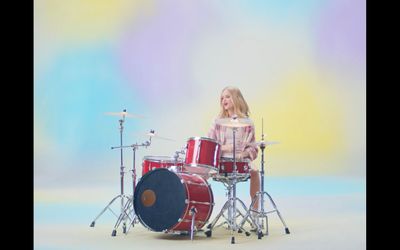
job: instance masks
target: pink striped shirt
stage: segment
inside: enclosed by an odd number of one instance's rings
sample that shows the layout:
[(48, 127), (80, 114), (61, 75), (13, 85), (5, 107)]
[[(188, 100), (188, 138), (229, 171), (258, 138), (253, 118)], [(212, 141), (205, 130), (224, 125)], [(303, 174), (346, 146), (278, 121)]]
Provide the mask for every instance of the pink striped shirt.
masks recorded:
[[(257, 158), (258, 152), (258, 146), (254, 145), (255, 141), (255, 129), (254, 124), (247, 126), (243, 127), (239, 127), (235, 133), (235, 146), (236, 152), (241, 152), (246, 151), (250, 154), (245, 158), (249, 158), (252, 162)], [(222, 145), (233, 144), (232, 136), (233, 137), (232, 129), (215, 123), (217, 122), (214, 120), (208, 132), (208, 137), (213, 139), (217, 141)], [(226, 156), (232, 157), (232, 151), (226, 155), (222, 155), (222, 157), (228, 157)]]

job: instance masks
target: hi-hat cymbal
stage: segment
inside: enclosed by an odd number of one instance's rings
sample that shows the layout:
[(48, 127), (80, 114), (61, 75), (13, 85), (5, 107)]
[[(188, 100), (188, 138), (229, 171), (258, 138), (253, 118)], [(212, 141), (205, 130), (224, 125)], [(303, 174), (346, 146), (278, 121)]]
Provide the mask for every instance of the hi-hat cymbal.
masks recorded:
[(252, 125), (253, 123), (250, 119), (246, 118), (223, 118), (219, 119), (216, 119), (216, 124), (223, 126), (230, 127), (244, 127)]
[(129, 113), (125, 111), (121, 111), (123, 112), (107, 112), (103, 113), (106, 115), (113, 116), (121, 116), (121, 117), (123, 116), (131, 118), (144, 118), (144, 116), (136, 114)]
[(252, 143), (251, 142), (252, 145), (257, 146), (257, 147), (262, 145), (263, 144), (266, 146), (271, 145), (278, 144), (281, 142), (275, 141), (260, 141)]

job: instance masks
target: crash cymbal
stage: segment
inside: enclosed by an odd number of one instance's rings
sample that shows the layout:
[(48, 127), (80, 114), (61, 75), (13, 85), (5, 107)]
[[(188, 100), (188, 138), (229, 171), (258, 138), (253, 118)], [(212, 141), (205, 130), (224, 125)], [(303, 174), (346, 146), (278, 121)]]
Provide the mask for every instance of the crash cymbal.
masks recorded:
[(252, 125), (253, 123), (250, 119), (246, 118), (223, 118), (219, 119), (216, 119), (216, 124), (223, 126), (230, 127), (244, 127)]
[(144, 116), (135, 114), (129, 113), (125, 111), (121, 111), (123, 112), (107, 112), (103, 113), (106, 115), (113, 116), (118, 116), (122, 117), (123, 116), (131, 118), (144, 118)]
[(171, 141), (175, 141), (175, 140), (165, 137), (160, 136), (155, 133), (150, 133), (152, 132), (146, 134), (146, 135), (151, 137), (154, 138), (158, 139)]
[(144, 133), (136, 133), (133, 135), (138, 136), (138, 135), (141, 136), (148, 136), (152, 138), (163, 140), (172, 141), (176, 141), (176, 140), (161, 136), (158, 135), (154, 130), (150, 130), (150, 132)]

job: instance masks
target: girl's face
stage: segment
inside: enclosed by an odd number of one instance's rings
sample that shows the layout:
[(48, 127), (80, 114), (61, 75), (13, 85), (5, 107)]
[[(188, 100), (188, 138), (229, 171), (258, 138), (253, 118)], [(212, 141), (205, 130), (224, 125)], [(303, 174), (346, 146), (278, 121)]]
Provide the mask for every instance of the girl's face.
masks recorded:
[(221, 98), (221, 104), (224, 110), (228, 111), (232, 111), (234, 110), (234, 106), (231, 94), (230, 93), (228, 90), (224, 90), (222, 93)]

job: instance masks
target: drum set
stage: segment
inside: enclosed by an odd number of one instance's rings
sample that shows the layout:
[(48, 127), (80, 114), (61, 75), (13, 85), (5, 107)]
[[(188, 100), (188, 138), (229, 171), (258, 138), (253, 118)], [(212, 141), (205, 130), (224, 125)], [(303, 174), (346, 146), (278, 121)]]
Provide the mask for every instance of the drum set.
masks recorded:
[[(226, 224), (231, 233), (231, 244), (235, 243), (235, 232), (241, 233), (245, 232), (246, 236), (250, 235), (243, 224), (248, 223), (256, 232), (259, 239), (268, 234), (268, 214), (276, 211), (284, 226), (286, 235), (290, 233), (280, 213), (270, 195), (264, 191), (264, 147), (275, 142), (265, 142), (263, 133), (261, 142), (256, 143), (262, 149), (261, 162), (261, 191), (256, 193), (249, 207), (236, 196), (236, 183), (249, 181), (251, 168), (250, 160), (236, 158), (235, 137), (237, 129), (251, 124), (245, 119), (220, 119), (216, 121), (219, 125), (232, 128), (233, 138), (233, 158), (221, 157), (221, 146), (216, 140), (206, 137), (191, 137), (186, 141), (186, 145), (172, 156), (144, 156), (142, 162), (142, 175), (136, 185), (136, 168), (135, 164), (136, 150), (140, 147), (150, 147), (152, 137), (156, 136), (154, 130), (149, 131), (149, 140), (139, 144), (123, 145), (123, 125), (125, 118), (131, 116), (124, 110), (121, 112), (108, 114), (122, 116), (119, 120), (120, 130), (120, 145), (111, 149), (120, 149), (120, 171), (121, 191), (119, 195), (115, 196), (92, 222), (89, 226), (94, 227), (96, 221), (107, 209), (111, 210), (111, 204), (120, 199), (120, 212), (111, 235), (116, 236), (117, 229), (122, 223), (123, 233), (127, 234), (131, 226), (140, 223), (149, 231), (189, 235), (192, 241), (195, 233), (202, 232), (208, 237), (212, 236), (213, 229)], [(212, 189), (208, 179), (210, 178), (225, 185), (227, 192), (227, 200), (214, 220), (203, 229), (210, 219), (215, 204)], [(132, 148), (133, 152), (132, 180), (133, 194), (128, 196), (124, 192), (124, 177), (123, 148)], [(275, 209), (271, 211), (265, 211), (264, 203), (266, 199), (266, 195)], [(255, 202), (260, 199), (261, 209), (254, 209)], [(225, 219), (220, 224), (216, 225), (221, 219)], [(266, 223), (264, 235), (264, 218)]]

